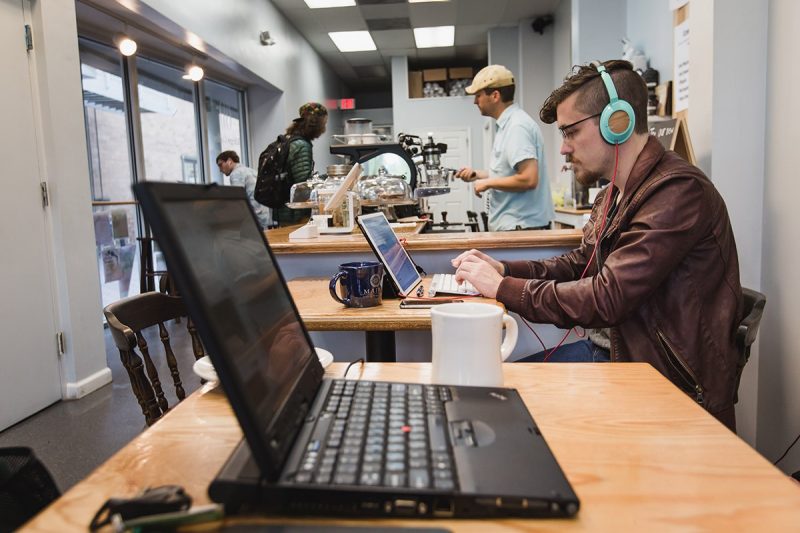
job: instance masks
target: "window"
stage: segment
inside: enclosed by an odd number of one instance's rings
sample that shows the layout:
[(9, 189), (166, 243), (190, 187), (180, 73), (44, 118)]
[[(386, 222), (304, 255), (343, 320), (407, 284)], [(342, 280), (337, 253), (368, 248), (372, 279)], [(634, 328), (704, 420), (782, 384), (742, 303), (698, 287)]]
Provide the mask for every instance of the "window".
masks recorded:
[(223, 151), (234, 150), (238, 153), (243, 164), (247, 164), (248, 159), (246, 149), (244, 130), (242, 92), (209, 80), (204, 80), (205, 106), (207, 118), (209, 167), (211, 172), (210, 181), (222, 184), (229, 184), (227, 177), (221, 174), (216, 164), (216, 156)]
[[(137, 56), (129, 60), (138, 80), (138, 109), (126, 101), (124, 88), (131, 82), (123, 68), (117, 49), (86, 38), (80, 38), (81, 75), (95, 233), (103, 306), (141, 291), (140, 271), (144, 268), (159, 271), (165, 270), (163, 258), (154, 242), (150, 264), (143, 267), (139, 240), (142, 223), (131, 189), (132, 182), (140, 179), (193, 183), (224, 182), (215, 163), (216, 154), (224, 150), (235, 150), (247, 162), (244, 95), (241, 91), (218, 82), (203, 80), (201, 85), (182, 78), (182, 69)], [(129, 109), (132, 117), (139, 116), (142, 136), (141, 146), (134, 143), (127, 121)], [(134, 176), (130, 153), (131, 146), (143, 155), (145, 176)], [(205, 150), (200, 150), (200, 113), (204, 113), (209, 138), (202, 140)], [(203, 158), (210, 159), (211, 175), (205, 175)], [(205, 92), (205, 104), (200, 106), (199, 95)], [(148, 276), (147, 283), (158, 282)]]
[[(203, 182), (197, 163), (200, 158), (198, 146), (197, 119), (195, 112), (193, 90), (193, 82), (182, 79), (183, 71), (143, 58), (137, 57), (139, 103), (146, 179), (150, 181), (187, 181), (191, 183)], [(187, 165), (186, 161), (194, 161), (193, 169), (191, 163)]]
[(131, 188), (131, 172), (120, 62), (116, 50), (87, 41), (80, 40), (81, 73), (85, 121), (98, 266), (100, 277), (103, 306), (125, 297), (139, 293), (139, 265), (137, 239), (138, 233), (137, 214)]

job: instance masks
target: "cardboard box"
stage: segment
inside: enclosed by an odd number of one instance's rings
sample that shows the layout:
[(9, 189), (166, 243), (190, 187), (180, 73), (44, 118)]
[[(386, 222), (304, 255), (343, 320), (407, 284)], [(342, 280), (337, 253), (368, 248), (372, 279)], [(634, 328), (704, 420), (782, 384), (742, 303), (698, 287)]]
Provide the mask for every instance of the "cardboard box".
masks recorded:
[(448, 68), (448, 75), (450, 80), (459, 79), (471, 79), (473, 76), (473, 69), (470, 67), (457, 67), (453, 68)]
[(447, 81), (447, 68), (437, 68), (435, 69), (425, 69), (422, 71), (423, 75), (423, 81), (426, 82)]
[(422, 98), (423, 94), (423, 75), (422, 71), (408, 71), (408, 90), (409, 98)]

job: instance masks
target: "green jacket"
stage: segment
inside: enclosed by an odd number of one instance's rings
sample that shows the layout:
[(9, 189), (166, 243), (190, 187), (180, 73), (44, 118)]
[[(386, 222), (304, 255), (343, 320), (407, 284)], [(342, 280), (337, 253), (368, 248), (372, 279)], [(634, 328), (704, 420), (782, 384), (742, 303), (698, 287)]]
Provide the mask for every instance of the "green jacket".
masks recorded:
[[(289, 153), (287, 157), (287, 169), (289, 173), (289, 177), (292, 184), (308, 180), (311, 176), (314, 166), (312, 147), (311, 142), (306, 139), (298, 136), (289, 143)], [(299, 210), (282, 207), (277, 210), (276, 219), (281, 226), (289, 225), (300, 222), (310, 217), (310, 210), (303, 209)]]

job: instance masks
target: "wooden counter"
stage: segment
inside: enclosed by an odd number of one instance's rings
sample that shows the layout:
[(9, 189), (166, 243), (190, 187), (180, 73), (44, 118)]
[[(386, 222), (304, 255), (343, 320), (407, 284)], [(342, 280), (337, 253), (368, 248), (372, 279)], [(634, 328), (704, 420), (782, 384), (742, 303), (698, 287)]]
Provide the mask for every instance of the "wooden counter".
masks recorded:
[(591, 213), (591, 209), (578, 209), (563, 207), (555, 207), (554, 220), (555, 225), (562, 228), (582, 228), (584, 224), (584, 216)]
[[(445, 528), (454, 532), (495, 533), (559, 531), (796, 531), (800, 522), (800, 487), (722, 425), (646, 363), (558, 364), (504, 364), (505, 386), (517, 388), (579, 498), (582, 506), (575, 519), (438, 520), (302, 518), (263, 517), (227, 518), (226, 525), (243, 522), (378, 527), (395, 526)], [(225, 396), (205, 386), (190, 396), (22, 528), (28, 532), (85, 532), (93, 514), (109, 497), (131, 497), (146, 487), (177, 483), (185, 487), (196, 505), (208, 504), (207, 487), (242, 436)], [(350, 379), (373, 379), (428, 383), (431, 378), (431, 364), (368, 364), (349, 372)], [(328, 368), (328, 377), (341, 377), (345, 364), (335, 363)], [(222, 523), (208, 524), (202, 531), (216, 531)]]
[[(582, 233), (578, 230), (526, 230), (528, 231), (444, 233), (422, 234), (404, 233), (400, 235), (406, 239), (408, 251), (439, 250), (449, 250), (453, 251), (477, 248), (486, 250), (504, 248), (576, 247), (580, 244)], [(300, 226), (291, 226), (266, 231), (268, 241), (275, 254), (306, 254), (356, 252), (371, 252), (369, 246), (362, 234), (358, 233), (347, 235), (322, 235), (317, 238), (300, 241), (289, 241), (288, 234)]]

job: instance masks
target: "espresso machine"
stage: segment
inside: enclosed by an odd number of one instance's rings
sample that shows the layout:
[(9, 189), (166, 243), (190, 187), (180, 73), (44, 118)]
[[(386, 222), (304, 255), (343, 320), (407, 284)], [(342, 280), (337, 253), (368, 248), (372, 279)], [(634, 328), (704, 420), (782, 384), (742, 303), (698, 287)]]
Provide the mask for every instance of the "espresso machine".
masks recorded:
[[(356, 187), (361, 199), (361, 207), (364, 212), (379, 210), (384, 212), (390, 221), (427, 213), (426, 197), (450, 193), (450, 183), (455, 171), (440, 167), (440, 155), (447, 150), (446, 144), (433, 142), (432, 136), (428, 136), (428, 142), (424, 144), (419, 136), (398, 134), (398, 142), (384, 141), (354, 143), (349, 137), (330, 146), (330, 153), (337, 155), (344, 156), (349, 164), (360, 163), (363, 168), (362, 175)], [(334, 135), (334, 142), (339, 139)]]

